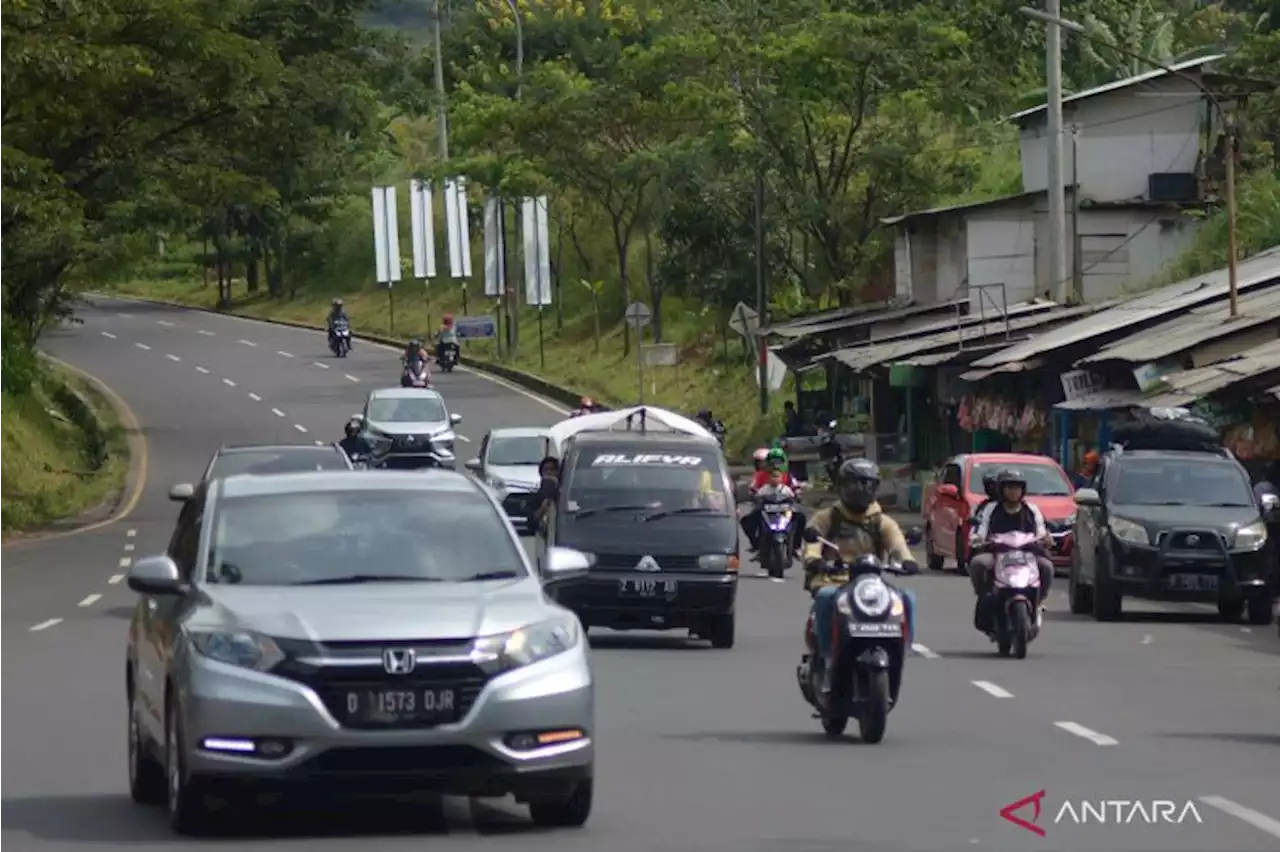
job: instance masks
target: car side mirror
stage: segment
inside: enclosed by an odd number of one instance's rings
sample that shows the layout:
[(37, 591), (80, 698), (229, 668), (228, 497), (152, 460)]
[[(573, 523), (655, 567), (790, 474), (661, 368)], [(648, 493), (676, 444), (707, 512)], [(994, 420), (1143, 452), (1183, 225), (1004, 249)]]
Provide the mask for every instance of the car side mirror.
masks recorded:
[(574, 549), (559, 547), (549, 547), (543, 565), (543, 576), (544, 582), (550, 583), (585, 577), (591, 566), (591, 558), (585, 553)]
[(1101, 505), (1101, 499), (1097, 490), (1090, 488), (1082, 488), (1075, 491), (1074, 500), (1078, 506), (1087, 507), (1097, 507)]
[(449, 415), (450, 424), (455, 426), (461, 423), (463, 419), (461, 415), (457, 413), (453, 413)]
[(133, 564), (127, 578), (128, 587), (138, 593), (152, 595), (181, 595), (187, 591), (189, 585), (183, 581), (179, 568), (172, 558), (166, 555), (143, 557)]
[(176, 502), (185, 502), (191, 499), (194, 495), (194, 486), (190, 483), (179, 483), (170, 487), (168, 494), (170, 500)]
[(474, 473), (480, 473), (482, 469), (482, 464), (480, 458), (470, 458), (464, 464), (466, 469)]
[(938, 487), (937, 492), (939, 496), (946, 497), (950, 499), (959, 499), (959, 490), (954, 484), (944, 484)]

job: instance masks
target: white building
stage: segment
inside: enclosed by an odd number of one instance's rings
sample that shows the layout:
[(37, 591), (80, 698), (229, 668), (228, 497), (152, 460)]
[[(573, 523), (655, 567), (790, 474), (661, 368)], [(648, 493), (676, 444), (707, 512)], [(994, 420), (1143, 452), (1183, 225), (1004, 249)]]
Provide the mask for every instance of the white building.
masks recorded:
[[(1188, 246), (1199, 219), (1186, 214), (1214, 199), (1221, 174), (1221, 158), (1211, 154), (1219, 123), (1204, 95), (1191, 82), (1160, 70), (1064, 97), (1064, 179), (1067, 191), (1067, 268), (1078, 301), (1094, 302), (1121, 295), (1150, 281)], [(978, 203), (916, 212), (883, 221), (895, 229), (895, 296), (921, 304), (966, 297), (995, 306), (1051, 297), (1054, 282), (1049, 281), (1046, 110), (1043, 105), (1010, 117), (1019, 125), (1023, 194)], [(1174, 65), (1176, 70), (1199, 78), (1217, 55)]]

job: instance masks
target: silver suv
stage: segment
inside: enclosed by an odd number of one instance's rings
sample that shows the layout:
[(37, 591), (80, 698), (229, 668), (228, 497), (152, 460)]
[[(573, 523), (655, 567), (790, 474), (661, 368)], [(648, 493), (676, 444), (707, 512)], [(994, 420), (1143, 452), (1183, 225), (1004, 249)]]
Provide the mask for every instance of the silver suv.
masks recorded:
[(234, 803), (238, 792), (265, 787), (319, 785), (342, 793), (432, 791), (467, 796), (516, 796), (539, 825), (581, 826), (590, 814), (593, 786), (593, 684), (583, 628), (575, 615), (550, 601), (542, 586), (585, 574), (587, 557), (569, 549), (552, 553), (549, 575), (539, 581), (502, 510), (483, 486), (464, 474), (438, 470), (425, 473), (319, 472), (265, 476), (242, 475), (202, 483), (184, 503), (167, 553), (138, 560), (127, 581), (140, 597), (132, 620), (127, 651), (128, 739), (131, 796), (138, 803), (166, 804), (172, 826), (180, 833), (199, 833), (210, 826), (209, 793)]

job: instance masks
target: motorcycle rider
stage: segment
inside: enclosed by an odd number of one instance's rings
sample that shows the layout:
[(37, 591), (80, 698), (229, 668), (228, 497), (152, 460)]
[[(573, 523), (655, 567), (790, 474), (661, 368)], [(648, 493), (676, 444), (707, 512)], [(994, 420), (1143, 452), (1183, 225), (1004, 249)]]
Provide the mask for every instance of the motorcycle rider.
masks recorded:
[(363, 435), (363, 421), (359, 418), (352, 418), (344, 426), (345, 437), (339, 442), (339, 446), (353, 462), (359, 456), (369, 455), (371, 451), (371, 445)]
[(334, 298), (331, 303), (331, 309), (326, 318), (326, 326), (331, 344), (334, 336), (334, 331), (336, 323), (340, 321), (346, 322), (349, 328), (351, 323), (345, 311), (343, 299), (339, 298)]
[[(783, 450), (775, 447), (767, 453), (763, 470), (757, 470), (749, 489), (754, 502), (754, 509), (740, 519), (740, 525), (748, 539), (751, 553), (758, 552), (762, 527), (762, 504), (767, 500), (795, 500), (797, 485), (788, 472), (787, 456)], [(804, 528), (807, 516), (797, 506), (793, 511), (793, 551), (798, 548), (799, 540), (798, 531)]]
[[(875, 498), (880, 482), (878, 467), (866, 458), (844, 460), (839, 469), (837, 485), (839, 498), (835, 505), (815, 512), (808, 526), (837, 547), (841, 561), (848, 566), (861, 556), (874, 556), (899, 561), (905, 573), (914, 574), (920, 571), (909, 549), (904, 535), (897, 522), (883, 512)], [(805, 589), (813, 594), (814, 631), (822, 667), (821, 692), (829, 695), (832, 685), (832, 668), (830, 662), (834, 613), (840, 588), (850, 581), (850, 572), (830, 573), (825, 570), (827, 546), (820, 542), (807, 543), (804, 550)], [(910, 642), (915, 634), (916, 597), (909, 589), (895, 587), (902, 594)]]
[(709, 409), (704, 408), (698, 411), (694, 419), (719, 440), (723, 444), (725, 433), (725, 427), (722, 421), (716, 420)]
[(1000, 496), (999, 487), (996, 481), (995, 474), (984, 474), (982, 478), (982, 483), (985, 496), (984, 500), (977, 506), (973, 514), (973, 518), (980, 518), (982, 513), (987, 506), (999, 500)]
[(438, 363), (442, 358), (446, 346), (458, 347), (458, 336), (452, 315), (446, 312), (442, 317), (442, 324), (436, 335), (436, 356)]
[(586, 396), (582, 396), (579, 402), (579, 407), (568, 415), (571, 418), (586, 415), (596, 412), (597, 407), (592, 398)]
[[(996, 556), (990, 549), (990, 538), (995, 535), (1019, 531), (1034, 533), (1039, 543), (1046, 547), (1052, 546), (1052, 539), (1042, 514), (1036, 506), (1025, 501), (1026, 481), (1022, 473), (1012, 467), (998, 471), (995, 478), (999, 494), (999, 500), (988, 504), (978, 517), (978, 527), (973, 537), (974, 553), (968, 564), (968, 570), (974, 591), (978, 599), (975, 611), (975, 619), (978, 614), (994, 571)], [(1040, 554), (1035, 554), (1040, 576), (1040, 608), (1047, 599), (1053, 576), (1053, 566), (1048, 558)]]

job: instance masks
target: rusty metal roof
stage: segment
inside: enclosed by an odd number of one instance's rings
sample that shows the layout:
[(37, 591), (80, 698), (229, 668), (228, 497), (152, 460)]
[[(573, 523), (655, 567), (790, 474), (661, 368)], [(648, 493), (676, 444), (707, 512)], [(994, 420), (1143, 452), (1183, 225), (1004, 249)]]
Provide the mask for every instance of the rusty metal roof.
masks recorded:
[(832, 320), (813, 323), (798, 321), (789, 324), (768, 329), (767, 333), (795, 339), (808, 337), (814, 335), (882, 322), (899, 320), (922, 314), (932, 313), (954, 308), (958, 302), (946, 302), (928, 305), (918, 305), (910, 304), (899, 307), (880, 307)]
[(1205, 342), (1230, 336), (1269, 323), (1280, 326), (1280, 279), (1238, 297), (1239, 314), (1234, 318), (1229, 317), (1229, 305), (1225, 300), (1193, 309), (1188, 313), (1110, 344), (1095, 354), (1075, 362), (1075, 366), (1108, 361), (1120, 361), (1136, 364), (1151, 362), (1191, 349)]
[(1163, 377), (1167, 390), (1144, 401), (1145, 405), (1152, 407), (1172, 407), (1189, 404), (1202, 397), (1227, 388), (1234, 384), (1280, 370), (1280, 339), (1243, 351), (1234, 359), (1221, 361), (1205, 367), (1179, 372)]
[[(1224, 299), (1228, 291), (1227, 270), (1221, 269), (1206, 275), (1158, 288), (1131, 299), (1113, 305), (1109, 309), (1037, 336), (1033, 340), (1015, 345), (975, 362), (975, 366), (981, 368), (1001, 367), (1085, 342), (1092, 338), (1122, 330)], [(1238, 264), (1238, 289), (1241, 294), (1280, 278), (1280, 246), (1276, 246)]]
[[(1174, 65), (1169, 69), (1160, 68), (1131, 77), (1115, 81), (1076, 93), (1064, 96), (1062, 103), (1065, 104), (1140, 85), (1159, 78), (1169, 76), (1170, 71), (1183, 72), (1198, 68), (1224, 58), (1226, 54), (1215, 54), (1184, 61)], [(1034, 115), (1045, 112), (1048, 104), (1042, 104), (1008, 116), (1011, 121), (1022, 121)]]

